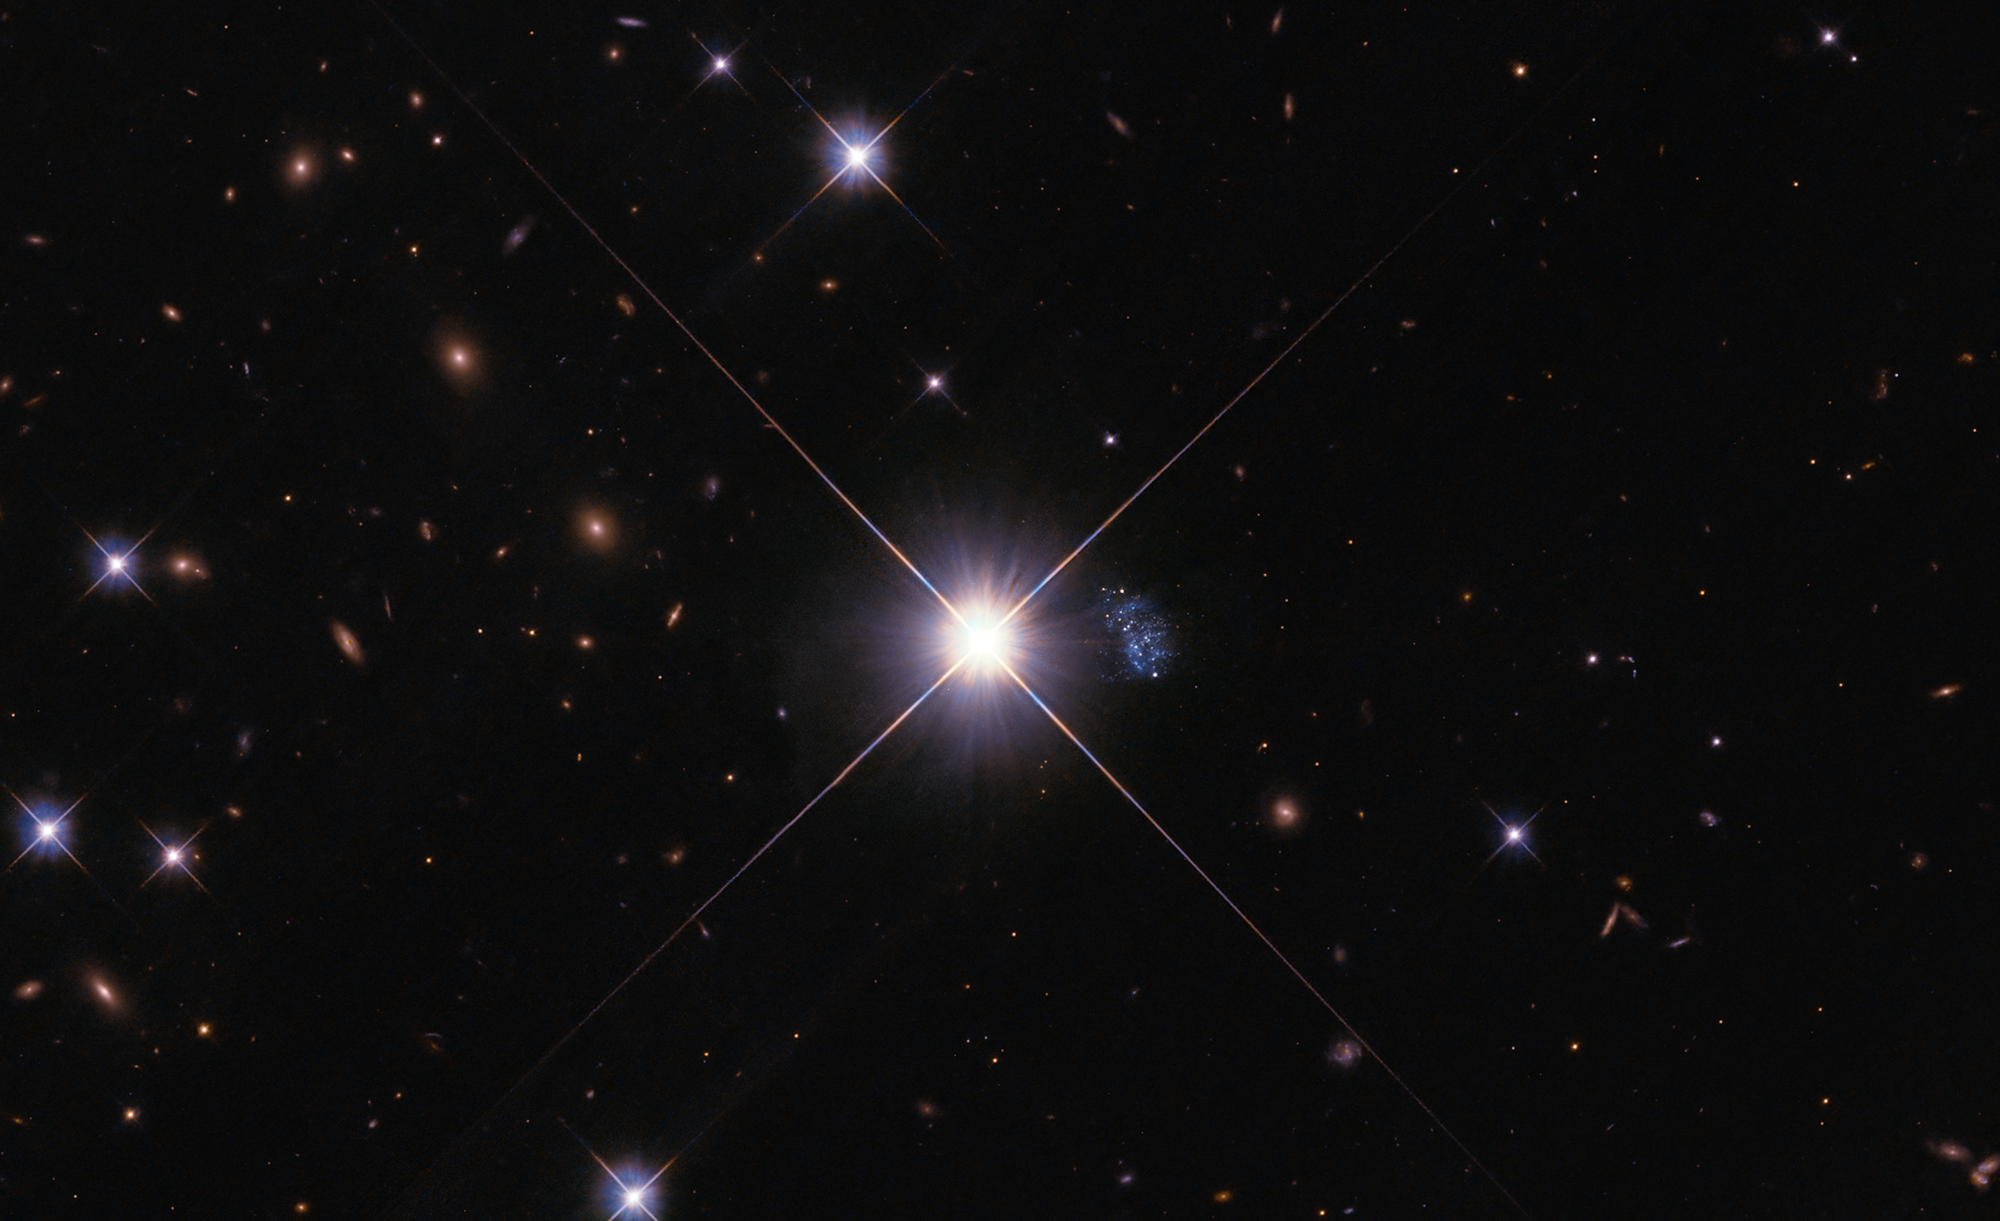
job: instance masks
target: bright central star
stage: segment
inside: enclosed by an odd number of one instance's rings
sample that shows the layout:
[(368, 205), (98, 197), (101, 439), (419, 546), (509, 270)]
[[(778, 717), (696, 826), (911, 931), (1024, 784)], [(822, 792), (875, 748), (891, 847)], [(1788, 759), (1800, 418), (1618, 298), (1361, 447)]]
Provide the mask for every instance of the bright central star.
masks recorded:
[(1000, 669), (1008, 664), (1008, 657), (1011, 651), (1011, 633), (1006, 627), (995, 625), (989, 617), (974, 617), (966, 619), (961, 639), (961, 652), (968, 669), (976, 673), (985, 673)]
[(849, 168), (856, 170), (862, 170), (866, 168), (870, 154), (869, 148), (864, 145), (848, 145), (846, 152), (846, 161)]

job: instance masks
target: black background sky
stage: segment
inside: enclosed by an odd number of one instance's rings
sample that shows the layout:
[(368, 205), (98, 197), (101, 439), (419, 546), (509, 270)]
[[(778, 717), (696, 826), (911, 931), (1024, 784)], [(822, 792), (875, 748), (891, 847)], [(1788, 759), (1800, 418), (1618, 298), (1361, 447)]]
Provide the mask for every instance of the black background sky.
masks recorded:
[[(12, 6), (0, 11), (0, 761), (14, 864), (0, 879), (0, 1212), (9, 1217), (609, 1217), (622, 1207), (608, 1172), (657, 1180), (642, 1207), (655, 1217), (1505, 1217), (1660, 1216), (1991, 1216), (1979, 1164), (1997, 1149), (1992, 728), (1999, 29), (1958, 7), (1444, 3), (1385, 10), (1230, 5), (730, 6)], [(1345, 1030), (1028, 698), (1003, 679), (953, 677), (608, 1003), (599, 1003), (951, 664), (945, 612), (761, 416), (750, 395), (949, 599), (1022, 596), (1234, 400), (1234, 406), (1021, 613), (1016, 664), (1052, 709), (1353, 1026)], [(834, 183), (839, 147), (822, 121), (879, 141), (871, 181)]]

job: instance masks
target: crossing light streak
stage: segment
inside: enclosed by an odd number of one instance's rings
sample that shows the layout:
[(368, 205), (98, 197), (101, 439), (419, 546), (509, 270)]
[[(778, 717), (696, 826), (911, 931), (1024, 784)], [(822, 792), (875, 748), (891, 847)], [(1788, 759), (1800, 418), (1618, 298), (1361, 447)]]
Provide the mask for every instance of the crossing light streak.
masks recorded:
[(911, 362), (923, 379), (916, 397), (910, 402), (912, 407), (929, 397), (936, 396), (943, 399), (961, 418), (970, 419), (970, 413), (953, 398), (945, 373), (933, 372), (924, 368), (913, 359)]
[[(821, 480), (832, 493), (924, 587), (954, 616), (959, 613), (904, 553), (898, 549), (813, 458), (650, 285), (468, 95), (377, 1), (376, 11), (447, 86), (546, 191), (554, 199), (728, 383)], [(922, 100), (943, 78), (943, 74), (910, 105)], [(902, 118), (901, 114), (878, 134), (877, 141)]]
[(82, 529), (85, 535), (103, 558), (103, 570), (81, 596), (86, 597), (106, 581), (120, 579), (128, 583), (150, 602), (154, 601), (134, 575), (133, 557), (141, 546), (151, 537), (152, 531), (148, 531), (139, 541), (122, 550), (108, 548), (86, 529)]
[(170, 869), (177, 869), (188, 877), (205, 895), (210, 893), (193, 872), (189, 863), (193, 858), (191, 846), (200, 833), (200, 829), (179, 844), (171, 844), (161, 839), (148, 825), (141, 821), (140, 825), (160, 848), (160, 863), (141, 884), (141, 889), (161, 873)]
[[(1608, 41), (1287, 344), (1035, 585), (989, 626), (985, 617), (970, 618), (949, 600), (834, 482), (820, 465), (500, 129), (376, 1), (381, 16), (848, 509), (942, 605), (965, 634), (956, 657), (931, 686), (874, 738), (817, 794), (787, 821), (540, 1059), (488, 1111), (489, 1118), (940, 687), (967, 665), (1007, 675), (1512, 1206), (1527, 1215), (1521, 1205), (1409, 1085), (1382, 1060), (1311, 981), (1020, 676), (1004, 632), (1053, 581), (1473, 182), (1482, 179), (1493, 162), (1567, 93), (1630, 27)], [(948, 257), (945, 245), (883, 178), (878, 151), (890, 131), (956, 69), (945, 70), (886, 125), (867, 140), (844, 135), (814, 108), (788, 78), (771, 69), (832, 138), (839, 153), (836, 171), (764, 244), (783, 233), (823, 194), (843, 178), (874, 181)], [(646, 1192), (664, 1168), (644, 1183), (628, 1182), (597, 1159), (625, 1194), (615, 1217), (633, 1211), (653, 1219)], [(1526, 823), (1507, 827), (1508, 841), (1525, 849)], [(711, 74), (728, 71), (727, 57), (711, 55)]]
[(730, 876), (684, 918), (682, 922), (538, 1059), (489, 1109), (475, 1129), (480, 1128), (531, 1078), (663, 953), (716, 902), (812, 810), (941, 687), (967, 663), (965, 657), (947, 668), (925, 691), (871, 740), (843, 769), (762, 844)]
[[(622, 1217), (644, 1217), (652, 1221), (658, 1221), (658, 1215), (651, 1210), (654, 1202), (653, 1187), (672, 1165), (672, 1160), (642, 1181), (636, 1175), (615, 1170), (577, 1136), (579, 1143), (612, 1181), (617, 1208), (606, 1221), (615, 1221)], [(571, 1135), (576, 1136), (575, 1130), (571, 1128)], [(570, 1128), (565, 1119), (564, 1128)]]
[(1291, 356), (1295, 350), (1389, 263), (1400, 251), (1475, 182), (1482, 180), (1495, 161), (1574, 88), (1605, 54), (1633, 28), (1630, 23), (1604, 43), (1594, 55), (1491, 150), (1469, 174), (1455, 177), (1455, 185), (1289, 342), (1203, 425), (1196, 433), (1049, 572), (1001, 622), (1008, 621), (1024, 607), (1229, 413), (1236, 405)]
[(658, 1217), (652, 1210), (655, 1203), (654, 1188), (659, 1181), (713, 1125), (713, 1120), (703, 1126), (691, 1140), (648, 1177), (642, 1180), (634, 1173), (615, 1170), (601, 1158), (564, 1118), (557, 1116), (557, 1120), (611, 1179), (613, 1184), (612, 1198), (617, 1202), (617, 1209), (607, 1221), (615, 1221), (622, 1216), (642, 1216), (658, 1221)]
[(704, 43), (690, 30), (689, 35), (701, 49), (704, 55), (708, 57), (708, 71), (702, 76), (701, 84), (718, 76), (728, 77), (742, 89), (741, 83), (735, 81), (732, 69), (734, 57), (748, 43), (740, 43), (733, 49), (726, 51), (714, 51)]
[(856, 180), (864, 175), (888, 195), (949, 260), (956, 261), (950, 250), (934, 232), (876, 171), (876, 150), (896, 125), (957, 69), (949, 68), (942, 72), (893, 118), (870, 138), (862, 139), (840, 131), (815, 108), (789, 79), (766, 60), (766, 64), (800, 103), (827, 131), (840, 151), (837, 170), (818, 191), (758, 247), (761, 252), (781, 235), (824, 193), (842, 179)]
[(998, 665), (1164, 841), (1217, 896), (1314, 999), (1383, 1070), (1441, 1132), (1513, 1207), (1525, 1216), (1529, 1215), (1520, 1203), (1410, 1085), (1377, 1052), (1305, 974), (1165, 828), (1004, 659)]
[(1482, 865), (1482, 869), (1510, 847), (1514, 847), (1526, 852), (1538, 864), (1543, 864), (1527, 842), (1527, 829), (1543, 810), (1538, 810), (1525, 821), (1519, 824), (1511, 824), (1488, 804), (1482, 801), (1482, 804), (1503, 828), (1503, 841)]
[(80, 797), (61, 813), (49, 818), (26, 803), (11, 788), (6, 791), (28, 816), (35, 829), (28, 845), (8, 866), (8, 871), (35, 850), (51, 848), (61, 851), (89, 877), (89, 872), (76, 857), (65, 841), (64, 822), (85, 798)]
[(8, 787), (7, 792), (28, 816), (35, 829), (27, 846), (2, 872), (9, 872), (32, 852), (52, 847), (62, 852), (111, 903), (122, 911), (123, 907), (72, 851), (65, 839), (64, 822), (89, 794), (81, 796), (67, 808), (53, 817), (45, 817), (20, 798), (12, 789)]
[(959, 663), (975, 676), (983, 676), (1007, 669), (1016, 648), (1014, 633), (1011, 628), (998, 624), (990, 611), (976, 609), (962, 615), (957, 624)]

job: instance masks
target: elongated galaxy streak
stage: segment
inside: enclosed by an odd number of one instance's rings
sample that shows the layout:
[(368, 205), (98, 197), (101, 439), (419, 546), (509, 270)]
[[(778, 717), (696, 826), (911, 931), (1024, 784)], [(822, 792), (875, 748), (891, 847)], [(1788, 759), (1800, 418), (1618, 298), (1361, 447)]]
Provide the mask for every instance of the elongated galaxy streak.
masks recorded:
[(631, 265), (611, 245), (485, 113), (376, 0), (370, 0), (377, 12), (500, 142), (646, 296), (805, 463), (873, 535), (956, 618), (959, 613), (916, 566), (837, 485), (826, 472)]
[(1286, 954), (1184, 848), (1003, 658), (993, 659), (1049, 719), (1199, 877), (1306, 990), (1380, 1067), (1509, 1203), (1524, 1216), (1531, 1215), (1414, 1089), (1397, 1073)]

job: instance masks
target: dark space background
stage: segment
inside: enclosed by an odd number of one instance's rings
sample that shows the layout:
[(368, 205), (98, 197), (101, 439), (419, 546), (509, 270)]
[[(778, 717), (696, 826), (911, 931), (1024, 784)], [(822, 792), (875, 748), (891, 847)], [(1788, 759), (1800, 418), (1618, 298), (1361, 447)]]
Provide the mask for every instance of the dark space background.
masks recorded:
[[(1961, 7), (1618, 3), (785, 5), (463, 7), (388, 1), (315, 5), (8, 5), (0, 21), (0, 769), (12, 866), (0, 878), (0, 1216), (15, 1217), (1778, 1217), (1991, 1217), (1999, 1146), (1993, 728), (2000, 21)], [(950, 664), (945, 612), (746, 399), (749, 394), (947, 597), (1019, 598), (1234, 401), (1234, 405), (1022, 612), (1017, 663), (1039, 696), (1340, 1012), (1320, 1004), (1019, 688), (955, 675), (637, 975), (634, 970)], [(872, 180), (837, 182), (839, 146), (817, 117), (876, 145)], [(617, 1192), (674, 1162), (633, 1208)]]

